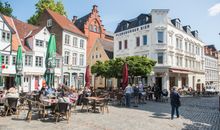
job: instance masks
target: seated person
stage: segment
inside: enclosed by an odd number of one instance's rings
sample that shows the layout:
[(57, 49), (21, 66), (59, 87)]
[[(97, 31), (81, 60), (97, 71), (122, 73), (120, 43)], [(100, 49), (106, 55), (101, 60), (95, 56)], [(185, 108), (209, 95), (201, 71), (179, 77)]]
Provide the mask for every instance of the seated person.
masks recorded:
[(7, 91), (6, 96), (8, 98), (18, 98), (19, 96), (18, 90), (13, 86), (14, 87), (12, 87)]

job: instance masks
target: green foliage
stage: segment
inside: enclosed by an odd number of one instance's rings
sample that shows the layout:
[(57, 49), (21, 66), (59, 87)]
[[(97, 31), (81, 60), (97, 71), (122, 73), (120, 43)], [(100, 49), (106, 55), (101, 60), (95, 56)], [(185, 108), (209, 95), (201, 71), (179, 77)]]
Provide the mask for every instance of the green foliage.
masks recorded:
[(28, 19), (28, 23), (31, 24), (36, 25), (40, 15), (44, 12), (45, 9), (49, 9), (58, 13), (62, 15), (66, 15), (66, 13), (64, 7), (64, 6), (61, 0), (60, 0), (57, 2), (56, 2), (53, 0), (39, 0), (38, 3), (35, 4), (36, 10), (35, 14)]
[(103, 62), (99, 61), (98, 61), (91, 67), (91, 71), (92, 73), (97, 75), (98, 76), (102, 76), (106, 78), (121, 78), (122, 76), (122, 71), (124, 63), (127, 63), (128, 65), (128, 70), (129, 76), (133, 77), (132, 78), (136, 76), (145, 76), (151, 72), (153, 68), (153, 67), (156, 63), (156, 62), (152, 60), (142, 56), (132, 56), (121, 59), (123, 58), (118, 58)]
[(0, 12), (4, 15), (11, 17), (14, 15), (12, 15), (13, 9), (11, 7), (11, 5), (7, 2), (2, 3), (0, 0)]

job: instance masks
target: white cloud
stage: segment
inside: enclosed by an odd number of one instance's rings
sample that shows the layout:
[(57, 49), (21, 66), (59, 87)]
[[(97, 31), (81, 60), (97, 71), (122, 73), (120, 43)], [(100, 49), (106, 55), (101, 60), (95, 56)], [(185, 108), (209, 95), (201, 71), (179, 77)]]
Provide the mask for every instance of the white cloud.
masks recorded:
[(210, 17), (211, 16), (215, 16), (219, 14), (220, 14), (220, 3), (218, 3), (212, 6), (212, 7), (208, 9)]

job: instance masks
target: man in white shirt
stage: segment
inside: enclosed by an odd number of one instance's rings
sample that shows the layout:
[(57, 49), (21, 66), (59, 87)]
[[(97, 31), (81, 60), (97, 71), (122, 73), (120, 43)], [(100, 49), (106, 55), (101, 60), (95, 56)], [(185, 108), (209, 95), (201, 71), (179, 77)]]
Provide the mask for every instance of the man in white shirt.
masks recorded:
[(130, 102), (132, 92), (133, 94), (133, 89), (131, 85), (132, 84), (128, 84), (128, 85), (125, 89), (126, 105), (126, 107), (130, 107)]

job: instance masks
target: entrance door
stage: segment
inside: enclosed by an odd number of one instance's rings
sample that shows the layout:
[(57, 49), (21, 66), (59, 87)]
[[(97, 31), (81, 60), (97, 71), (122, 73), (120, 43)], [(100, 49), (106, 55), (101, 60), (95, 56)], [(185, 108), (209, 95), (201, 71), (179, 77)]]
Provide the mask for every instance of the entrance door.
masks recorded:
[(13, 77), (5, 77), (5, 87), (8, 89), (14, 86), (15, 78)]
[(28, 76), (24, 76), (23, 89), (24, 92), (28, 92), (32, 91), (31, 88), (30, 84), (31, 82), (31, 78)]
[(162, 90), (162, 77), (156, 77), (156, 84), (160, 89), (161, 92)]

